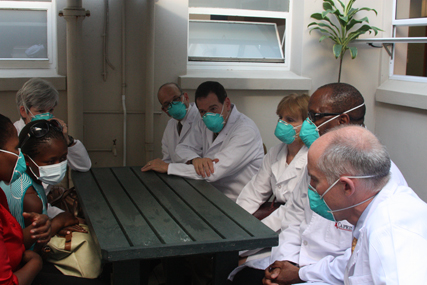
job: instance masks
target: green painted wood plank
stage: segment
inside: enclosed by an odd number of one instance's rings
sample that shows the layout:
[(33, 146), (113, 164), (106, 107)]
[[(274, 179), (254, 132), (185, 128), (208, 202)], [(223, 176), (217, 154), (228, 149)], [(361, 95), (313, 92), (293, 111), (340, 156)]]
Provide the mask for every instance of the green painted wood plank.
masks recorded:
[(192, 240), (175, 221), (170, 216), (167, 212), (152, 195), (142, 183), (130, 168), (117, 167), (119, 168), (112, 168), (112, 170), (123, 186), (128, 194), (151, 227), (161, 239), (165, 243), (176, 243), (184, 241), (186, 242)]
[(78, 193), (88, 225), (95, 240), (102, 250), (103, 257), (106, 254), (103, 249), (110, 248), (119, 248), (128, 247), (129, 243), (123, 234), (121, 229), (110, 209), (108, 205), (105, 201), (99, 188), (93, 176), (91, 171), (87, 172), (82, 172), (72, 171), (72, 177), (76, 190)]
[(113, 173), (110, 168), (96, 168), (92, 170), (94, 176), (107, 199), (114, 214), (118, 219), (121, 226), (125, 234), (128, 238), (132, 246), (142, 245), (147, 246), (161, 244), (160, 240), (152, 230), (126, 193), (121, 185)]
[(225, 200), (218, 195), (219, 191), (215, 189), (212, 185), (206, 186), (203, 180), (199, 180), (185, 179), (185, 180), (210, 201), (219, 207), (221, 211), (222, 211), (253, 236), (259, 236), (257, 237), (268, 236), (272, 236), (277, 235), (276, 233), (262, 223), (260, 224), (259, 220), (251, 215), (241, 207), (236, 207), (236, 203), (229, 199)]
[[(214, 205), (208, 200), (193, 188), (193, 187), (180, 177), (176, 176), (164, 175), (158, 175), (163, 180), (185, 201), (209, 224), (226, 239), (231, 239), (246, 238), (252, 236), (241, 227), (241, 226), (237, 224)], [(228, 198), (224, 195), (215, 189), (212, 194), (216, 194), (220, 204), (227, 202)], [(205, 181), (204, 186), (211, 186)]]
[(267, 237), (250, 239), (244, 239), (232, 241), (228, 240), (221, 240), (196, 242), (181, 244), (165, 244), (153, 247), (116, 248), (109, 251), (110, 256), (109, 261), (136, 259), (150, 259), (154, 257), (158, 258), (182, 256), (224, 252), (236, 252), (241, 250), (270, 247), (276, 245), (278, 240), (278, 236)]
[(171, 190), (169, 186), (160, 179), (155, 172), (141, 172), (139, 167), (132, 167), (135, 173), (147, 187), (160, 203), (193, 240), (201, 241), (206, 240), (216, 240), (222, 238), (208, 225), (184, 202)]

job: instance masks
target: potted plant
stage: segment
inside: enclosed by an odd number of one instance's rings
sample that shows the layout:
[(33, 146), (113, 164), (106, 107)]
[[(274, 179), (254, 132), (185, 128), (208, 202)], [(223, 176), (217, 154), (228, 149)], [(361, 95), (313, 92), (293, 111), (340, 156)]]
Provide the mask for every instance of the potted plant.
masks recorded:
[(377, 16), (377, 10), (365, 7), (361, 8), (352, 8), (353, 5), (356, 0), (350, 0), (346, 6), (341, 0), (337, 0), (342, 8), (342, 11), (336, 6), (334, 0), (323, 0), (323, 12), (313, 14), (310, 16), (320, 22), (313, 22), (308, 25), (310, 29), (310, 35), (313, 30), (318, 30), (323, 34), (319, 40), (321, 43), (324, 39), (329, 38), (334, 42), (333, 51), (335, 58), (340, 58), (339, 65), (339, 69), (338, 82), (340, 82), (343, 57), (347, 50), (349, 50), (353, 60), (357, 55), (357, 48), (348, 45), (362, 34), (374, 32), (376, 36), (379, 31), (383, 31), (376, 27), (369, 25), (369, 21), (367, 17), (360, 19), (355, 18), (356, 14), (361, 11), (373, 11)]

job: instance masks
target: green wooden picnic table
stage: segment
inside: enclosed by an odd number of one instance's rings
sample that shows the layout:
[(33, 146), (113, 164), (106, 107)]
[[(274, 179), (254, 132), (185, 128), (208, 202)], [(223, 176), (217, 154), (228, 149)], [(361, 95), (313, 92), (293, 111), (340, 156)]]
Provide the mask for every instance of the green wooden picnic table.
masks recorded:
[(238, 254), (240, 250), (270, 247), (278, 244), (278, 235), (267, 227), (204, 180), (195, 180), (153, 172), (142, 173), (139, 167), (109, 167), (105, 168), (93, 168), (87, 172), (72, 172), (72, 179), (78, 193), (85, 217), (92, 234), (101, 251), (103, 261), (113, 263), (113, 284), (139, 284), (144, 277), (140, 276), (140, 261), (153, 259), (203, 254), (214, 254), (214, 284), (224, 284), (229, 273), (237, 266)]

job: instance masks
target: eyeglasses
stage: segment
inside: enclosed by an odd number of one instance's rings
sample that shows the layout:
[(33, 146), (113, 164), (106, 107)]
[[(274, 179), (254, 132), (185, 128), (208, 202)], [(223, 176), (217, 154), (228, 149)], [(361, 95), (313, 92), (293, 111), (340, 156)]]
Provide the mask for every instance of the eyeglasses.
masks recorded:
[(181, 96), (182, 98), (183, 94), (182, 92), (180, 95), (175, 96), (172, 100), (172, 102), (165, 102), (162, 106), (162, 107), (164, 110), (168, 110), (169, 106), (171, 106), (173, 102), (177, 102), (181, 101)]
[(313, 123), (319, 119), (320, 119), (326, 116), (332, 116), (341, 115), (341, 113), (316, 113), (309, 111), (308, 114), (309, 119), (313, 122)]
[(49, 132), (50, 128), (51, 128), (58, 131), (62, 133), (62, 127), (60, 123), (56, 120), (48, 120), (50, 121), (45, 120), (41, 120), (31, 126), (26, 138), (25, 138), (20, 146), (22, 148), (29, 139), (31, 137), (40, 138), (44, 136)]

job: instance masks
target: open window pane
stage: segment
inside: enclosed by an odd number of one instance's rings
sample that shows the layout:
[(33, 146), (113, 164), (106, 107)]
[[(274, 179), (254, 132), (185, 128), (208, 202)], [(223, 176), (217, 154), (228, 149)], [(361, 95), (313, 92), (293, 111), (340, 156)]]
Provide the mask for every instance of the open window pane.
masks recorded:
[(47, 59), (47, 10), (4, 9), (0, 9), (0, 59), (25, 59), (29, 58), (34, 59), (40, 58)]
[(195, 7), (218, 8), (241, 9), (255, 10), (272, 11), (285, 12), (289, 12), (289, 0), (189, 0), (189, 7)]
[(189, 48), (188, 52), (189, 60), (230, 61), (243, 61), (280, 62), (284, 62), (283, 55), (280, 44), (276, 25), (271, 23), (254, 23), (215, 21), (190, 21), (189, 26)]
[(404, 19), (423, 18), (427, 17), (427, 0), (396, 0), (396, 19)]
[(394, 66), (394, 75), (403, 75), (414, 76), (427, 77), (427, 44), (423, 43), (396, 43), (394, 57), (395, 55)]

